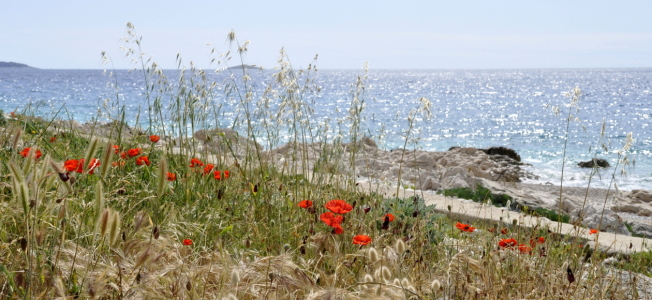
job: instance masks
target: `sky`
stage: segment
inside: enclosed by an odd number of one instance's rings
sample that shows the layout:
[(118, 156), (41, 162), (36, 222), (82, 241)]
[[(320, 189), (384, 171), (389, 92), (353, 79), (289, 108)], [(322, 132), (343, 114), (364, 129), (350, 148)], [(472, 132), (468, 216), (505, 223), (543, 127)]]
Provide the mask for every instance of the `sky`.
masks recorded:
[[(142, 37), (141, 49), (145, 56), (166, 69), (177, 69), (177, 53), (186, 67), (191, 61), (200, 68), (213, 69), (211, 49), (223, 54), (231, 48), (226, 36), (233, 29), (240, 43), (250, 42), (242, 61), (267, 68), (275, 67), (281, 48), (285, 50), (294, 68), (306, 68), (318, 53), (317, 67), (323, 69), (360, 69), (366, 61), (371, 69), (502, 69), (525, 68), (650, 68), (652, 64), (652, 1), (519, 0), (397, 1), (376, 0), (282, 1), (240, 1), (204, 0), (172, 1), (162, 0), (64, 1), (4, 1), (0, 15), (0, 61), (11, 61), (45, 69), (127, 69), (136, 67), (120, 48), (136, 46), (120, 40), (127, 35), (126, 24), (131, 21), (137, 35)], [(109, 65), (102, 64), (100, 54), (104, 50), (112, 60)], [(227, 65), (234, 66), (241, 63), (237, 55)]]

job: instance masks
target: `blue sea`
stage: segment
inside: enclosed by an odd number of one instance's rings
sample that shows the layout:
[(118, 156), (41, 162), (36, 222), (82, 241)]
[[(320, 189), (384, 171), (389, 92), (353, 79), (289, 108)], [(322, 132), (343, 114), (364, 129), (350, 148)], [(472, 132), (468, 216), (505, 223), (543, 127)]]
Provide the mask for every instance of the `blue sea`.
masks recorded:
[[(474, 147), (505, 146), (516, 150), (539, 178), (528, 182), (560, 184), (565, 137), (568, 132), (564, 186), (587, 186), (590, 170), (577, 168), (576, 163), (596, 157), (607, 159), (614, 167), (625, 154), (630, 164), (603, 170), (592, 180), (591, 186), (606, 188), (614, 181), (620, 190), (652, 189), (652, 69), (530, 69), (526, 70), (369, 70), (363, 89), (364, 107), (361, 112), (364, 122), (360, 125), (364, 133), (377, 139), (381, 148), (390, 149), (402, 147), (409, 127), (408, 114), (419, 107), (419, 98), (430, 99), (432, 118), (415, 117), (410, 137), (414, 138), (408, 147), (442, 152), (453, 146)], [(138, 118), (140, 126), (147, 126), (146, 83), (142, 72), (135, 71), (8, 69), (0, 69), (0, 109), (87, 122), (124, 104), (127, 122), (133, 125)], [(348, 133), (347, 118), (357, 77), (366, 75), (362, 70), (320, 70), (309, 75), (318, 91), (303, 94), (314, 110), (313, 122), (327, 124), (333, 129), (329, 136), (337, 136), (337, 129)], [(216, 83), (211, 99), (211, 105), (219, 110), (217, 124), (221, 127), (232, 127), (242, 110), (237, 98), (225, 96), (224, 82), (228, 82), (230, 77), (242, 78), (242, 71), (207, 72), (208, 80)], [(249, 74), (254, 92), (252, 108), (272, 78), (273, 71), (250, 70)], [(571, 111), (577, 119), (567, 123), (570, 99), (563, 94), (578, 86), (583, 94), (578, 104), (579, 111)], [(164, 71), (173, 88), (180, 75), (179, 71)], [(626, 137), (631, 131), (634, 142), (628, 151), (622, 151)], [(561, 114), (552, 113), (551, 106), (559, 107)], [(605, 122), (605, 135), (601, 136), (602, 123)], [(103, 103), (108, 104), (109, 110), (104, 109)]]

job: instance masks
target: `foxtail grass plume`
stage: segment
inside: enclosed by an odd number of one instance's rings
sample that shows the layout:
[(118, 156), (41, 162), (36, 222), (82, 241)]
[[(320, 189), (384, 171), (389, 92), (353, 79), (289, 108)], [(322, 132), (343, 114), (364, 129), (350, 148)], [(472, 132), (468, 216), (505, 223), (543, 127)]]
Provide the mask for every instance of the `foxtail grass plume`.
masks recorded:
[(104, 202), (103, 187), (102, 181), (97, 181), (95, 188), (95, 215), (99, 220), (100, 214), (104, 206)]
[(167, 187), (166, 182), (168, 178), (167, 171), (167, 161), (163, 158), (162, 158), (159, 163), (158, 179), (157, 184), (157, 194), (160, 198), (161, 197), (165, 191), (166, 185)]
[(392, 275), (390, 269), (384, 266), (381, 269), (382, 276), (385, 281), (389, 281), (390, 280)]
[(402, 239), (397, 239), (396, 245), (396, 249), (399, 254), (401, 254), (405, 252), (406, 250), (406, 245)]
[(99, 217), (98, 222), (98, 230), (101, 237), (105, 237), (107, 230), (109, 227), (111, 219), (110, 218), (111, 212), (109, 208), (105, 208)]
[(107, 175), (109, 170), (111, 169), (108, 167), (112, 165), (113, 156), (115, 152), (115, 149), (112, 144), (108, 139), (106, 145), (105, 143), (104, 151), (102, 159), (102, 164), (100, 167), (100, 174), (102, 178), (106, 178)]
[(371, 263), (376, 263), (378, 260), (379, 262), (379, 255), (376, 249), (372, 247), (368, 251), (369, 261), (370, 259)]
[(83, 160), (87, 163), (90, 163), (93, 158), (93, 157), (99, 146), (99, 142), (98, 142), (97, 138), (93, 138), (90, 143), (87, 149), (87, 151), (85, 155), (85, 160)]
[(241, 280), (240, 275), (240, 271), (239, 273), (238, 269), (233, 269), (231, 273), (231, 283), (235, 285), (237, 285), (240, 281)]
[(119, 231), (121, 223), (121, 220), (120, 216), (118, 212), (112, 211), (111, 216), (111, 220), (110, 222), (111, 224), (109, 232), (109, 245), (110, 245), (114, 244), (117, 239), (119, 235)]
[(430, 286), (433, 293), (435, 293), (440, 290), (441, 286), (441, 282), (440, 284), (439, 280), (435, 279), (436, 280), (433, 280)]

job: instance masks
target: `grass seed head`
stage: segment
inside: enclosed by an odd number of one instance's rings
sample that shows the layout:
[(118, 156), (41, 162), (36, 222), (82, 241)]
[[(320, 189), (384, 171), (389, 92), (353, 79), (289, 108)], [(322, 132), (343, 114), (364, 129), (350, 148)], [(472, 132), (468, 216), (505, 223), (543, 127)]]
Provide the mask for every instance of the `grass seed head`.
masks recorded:
[(374, 263), (380, 260), (379, 255), (376, 249), (372, 247), (368, 250), (369, 260), (373, 263)]

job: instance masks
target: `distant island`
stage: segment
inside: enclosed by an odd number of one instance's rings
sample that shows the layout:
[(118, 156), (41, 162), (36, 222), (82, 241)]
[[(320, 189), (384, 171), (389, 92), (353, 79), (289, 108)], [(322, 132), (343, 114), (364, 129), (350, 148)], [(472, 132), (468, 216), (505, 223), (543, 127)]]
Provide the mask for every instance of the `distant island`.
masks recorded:
[(250, 65), (244, 64), (245, 65), (240, 65), (227, 68), (231, 70), (234, 69), (262, 69), (262, 67), (254, 65)]
[(0, 61), (0, 68), (34, 68), (24, 64), (12, 62), (4, 62)]

